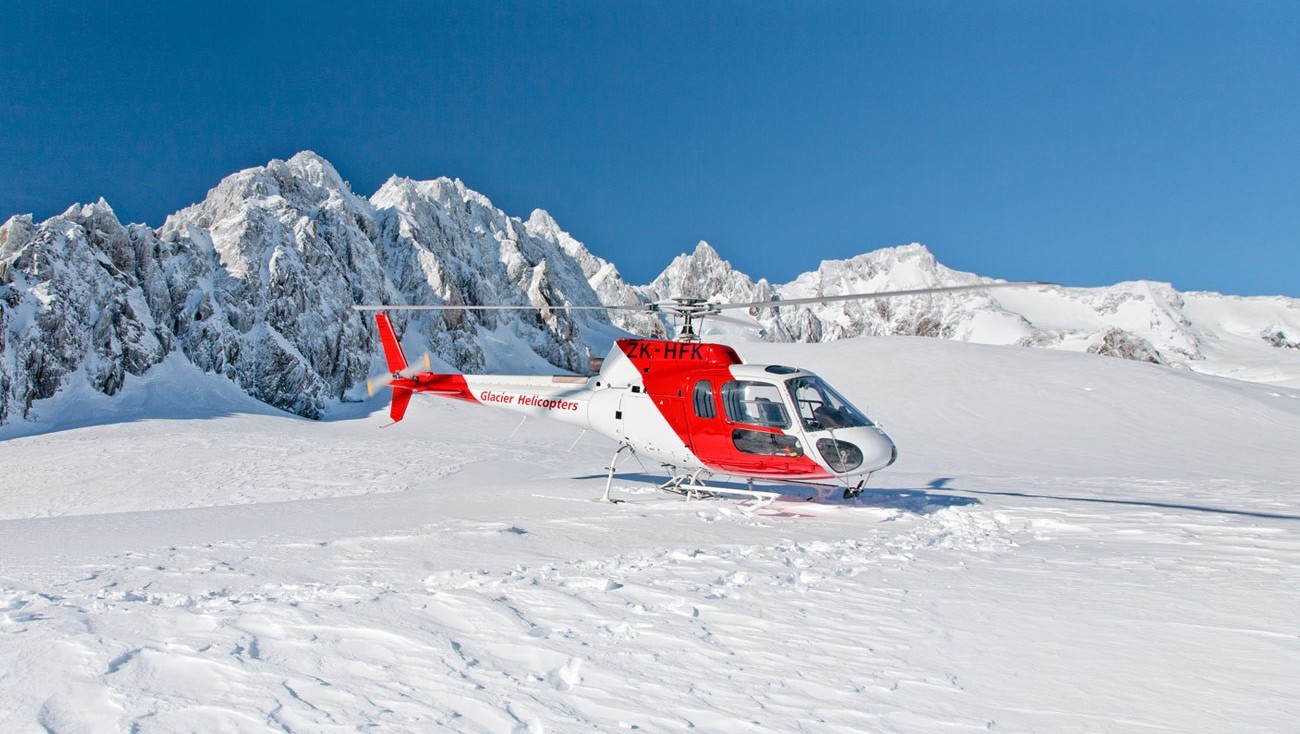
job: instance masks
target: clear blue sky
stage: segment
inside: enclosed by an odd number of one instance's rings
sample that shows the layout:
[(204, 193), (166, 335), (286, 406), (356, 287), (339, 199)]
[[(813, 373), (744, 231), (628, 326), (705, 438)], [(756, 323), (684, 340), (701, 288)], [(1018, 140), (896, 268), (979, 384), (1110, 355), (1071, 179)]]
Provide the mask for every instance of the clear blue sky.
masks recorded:
[(200, 10), (169, 3), (3, 3), (0, 13), (0, 218), (25, 211), (44, 219), (76, 202), (105, 196), (123, 219), (159, 225), (165, 215), (200, 199), (223, 175), (310, 148), (330, 159), (359, 193), (369, 195), (392, 173), (417, 178), (457, 176), (517, 217), (541, 206), (598, 254), (614, 260), (632, 282), (647, 282), (675, 255), (705, 238), (744, 272), (782, 282), (829, 259), (916, 240), (927, 244), (946, 265), (991, 276), (1090, 285), (1142, 278), (1172, 281), (1178, 288), (1300, 296), (1300, 2), (810, 2), (377, 3), (322, 2), (221, 2)]

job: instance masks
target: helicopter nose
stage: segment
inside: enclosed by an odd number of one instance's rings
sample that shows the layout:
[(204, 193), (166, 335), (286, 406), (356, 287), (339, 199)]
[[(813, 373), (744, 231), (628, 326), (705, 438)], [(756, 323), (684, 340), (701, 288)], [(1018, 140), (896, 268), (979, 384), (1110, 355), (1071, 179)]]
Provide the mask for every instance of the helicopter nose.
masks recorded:
[(897, 459), (897, 450), (891, 439), (877, 426), (836, 431), (826, 438), (821, 438), (816, 441), (816, 448), (832, 471), (841, 474), (856, 474), (873, 472), (891, 465)]
[(863, 467), (871, 471), (882, 469), (893, 464), (897, 458), (897, 450), (895, 445), (888, 435), (876, 426), (866, 430), (862, 437)]

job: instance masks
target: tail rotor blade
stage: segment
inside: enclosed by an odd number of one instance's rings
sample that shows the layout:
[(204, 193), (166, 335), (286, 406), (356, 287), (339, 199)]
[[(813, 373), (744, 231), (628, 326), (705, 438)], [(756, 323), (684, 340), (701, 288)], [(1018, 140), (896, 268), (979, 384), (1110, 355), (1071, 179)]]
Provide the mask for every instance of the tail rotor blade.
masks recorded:
[[(372, 396), (380, 389), (387, 386), (396, 379), (407, 379), (419, 374), (418, 370), (409, 367), (396, 373), (382, 373), (371, 377), (366, 380), (368, 394)], [(427, 371), (431, 372), (431, 357), (427, 352), (422, 355), (422, 361)]]
[(368, 378), (366, 382), (368, 394), (372, 396), (380, 389), (386, 386), (393, 381), (394, 375), (384, 373)]

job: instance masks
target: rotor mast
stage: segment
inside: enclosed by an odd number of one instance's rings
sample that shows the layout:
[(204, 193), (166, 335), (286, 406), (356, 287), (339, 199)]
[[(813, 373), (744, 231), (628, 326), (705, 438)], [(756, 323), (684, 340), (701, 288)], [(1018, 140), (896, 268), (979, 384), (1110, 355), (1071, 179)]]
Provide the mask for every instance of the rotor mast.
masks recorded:
[(705, 316), (719, 314), (717, 304), (708, 303), (706, 299), (689, 297), (674, 297), (671, 303), (652, 303), (647, 310), (660, 313), (666, 313), (681, 319), (680, 326), (674, 338), (678, 342), (700, 342), (700, 336), (696, 328), (697, 322), (702, 322)]

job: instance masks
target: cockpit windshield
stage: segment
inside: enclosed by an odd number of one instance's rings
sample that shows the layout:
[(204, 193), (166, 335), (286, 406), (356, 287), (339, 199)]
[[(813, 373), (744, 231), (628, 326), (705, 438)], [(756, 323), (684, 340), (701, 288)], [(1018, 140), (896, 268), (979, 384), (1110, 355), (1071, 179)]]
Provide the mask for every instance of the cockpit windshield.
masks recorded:
[(815, 376), (801, 376), (788, 380), (787, 385), (797, 412), (806, 430), (815, 431), (873, 425), (867, 416), (853, 406), (820, 378)]

